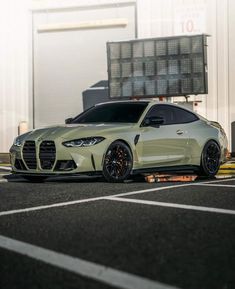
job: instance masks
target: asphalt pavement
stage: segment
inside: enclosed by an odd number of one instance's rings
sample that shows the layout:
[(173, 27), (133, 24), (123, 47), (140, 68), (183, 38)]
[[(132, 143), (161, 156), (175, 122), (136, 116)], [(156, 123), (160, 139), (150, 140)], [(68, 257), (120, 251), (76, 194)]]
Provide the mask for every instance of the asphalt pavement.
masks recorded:
[(121, 184), (110, 184), (101, 179), (53, 179), (43, 184), (31, 183), (10, 175), (9, 172), (0, 172), (0, 288), (8, 289), (13, 288), (51, 288), (76, 288), (81, 289), (86, 288), (103, 289), (107, 288), (140, 289), (235, 289), (235, 178), (201, 180), (191, 183), (147, 183), (140, 179)]

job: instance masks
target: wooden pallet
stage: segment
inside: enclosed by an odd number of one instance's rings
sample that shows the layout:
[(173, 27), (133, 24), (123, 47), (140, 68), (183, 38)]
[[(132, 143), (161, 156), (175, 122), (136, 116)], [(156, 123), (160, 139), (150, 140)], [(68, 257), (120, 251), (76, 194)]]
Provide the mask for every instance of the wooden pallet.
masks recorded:
[(196, 175), (180, 175), (162, 174), (153, 174), (145, 177), (146, 182), (152, 183), (155, 182), (190, 182), (195, 181), (198, 176)]

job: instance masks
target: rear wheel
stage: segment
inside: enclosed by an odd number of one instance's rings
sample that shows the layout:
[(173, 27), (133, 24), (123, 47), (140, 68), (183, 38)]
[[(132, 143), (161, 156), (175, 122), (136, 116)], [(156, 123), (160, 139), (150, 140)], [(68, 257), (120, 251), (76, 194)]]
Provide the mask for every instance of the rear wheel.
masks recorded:
[(40, 183), (44, 182), (47, 178), (48, 177), (36, 176), (23, 176), (23, 178), (30, 182), (36, 183)]
[(106, 180), (110, 182), (122, 182), (129, 177), (132, 169), (133, 163), (133, 159), (131, 151), (129, 147), (124, 143), (120, 141), (114, 141), (109, 147), (105, 155), (104, 159), (103, 170), (103, 174)]
[(201, 161), (200, 172), (202, 176), (212, 177), (216, 175), (218, 171), (220, 166), (220, 162), (221, 150), (219, 146), (215, 141), (211, 140), (209, 141), (208, 141), (203, 150), (201, 157)]

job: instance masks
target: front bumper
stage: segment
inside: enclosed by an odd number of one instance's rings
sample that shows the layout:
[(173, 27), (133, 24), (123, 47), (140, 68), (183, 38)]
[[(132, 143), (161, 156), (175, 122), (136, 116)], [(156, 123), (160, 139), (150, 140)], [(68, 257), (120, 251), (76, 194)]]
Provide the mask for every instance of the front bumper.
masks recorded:
[[(54, 175), (63, 175), (84, 174), (82, 173), (90, 174), (90, 173), (94, 174), (102, 171), (102, 167), (103, 157), (108, 145), (106, 140), (100, 143), (90, 147), (74, 147), (68, 148), (63, 146), (61, 142), (51, 141), (46, 141), (38, 143), (33, 140), (28, 140), (19, 147), (13, 145), (10, 150), (10, 158), (13, 172), (15, 173), (31, 175), (43, 175), (47, 176)], [(53, 144), (53, 146), (46, 146), (43, 144)]]

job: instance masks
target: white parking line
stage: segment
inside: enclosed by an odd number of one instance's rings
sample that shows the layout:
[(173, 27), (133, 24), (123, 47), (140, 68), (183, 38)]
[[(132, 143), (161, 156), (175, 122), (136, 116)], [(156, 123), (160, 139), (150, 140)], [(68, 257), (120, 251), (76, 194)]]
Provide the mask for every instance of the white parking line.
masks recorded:
[(183, 209), (200, 211), (207, 212), (217, 213), (226, 214), (235, 215), (235, 210), (230, 210), (217, 208), (207, 207), (198, 206), (188, 205), (173, 203), (169, 203), (152, 201), (136, 199), (129, 199), (114, 197), (106, 197), (105, 199), (113, 201), (116, 201), (130, 203), (141, 204), (148, 205), (166, 207)]
[(42, 210), (51, 208), (68, 206), (82, 203), (98, 201), (103, 199), (103, 197), (95, 197), (97, 198), (92, 198), (79, 200), (67, 202), (55, 203), (54, 204), (38, 206), (26, 208), (13, 210), (5, 211), (0, 212), (0, 216), (3, 216), (16, 214), (29, 212), (34, 211)]
[[(95, 201), (104, 200), (110, 197), (120, 197), (132, 195), (145, 193), (150, 192), (166, 190), (176, 188), (191, 186), (197, 184), (191, 183), (183, 183), (185, 184), (170, 185), (162, 187), (147, 189), (136, 191), (111, 195), (92, 198), (85, 199), (66, 202), (57, 203), (46, 205), (31, 207), (13, 210), (5, 211), (0, 212), (0, 217), (3, 216), (15, 214), (23, 213), (42, 210), (47, 209), (58, 207), (62, 207), (74, 205), (82, 203), (94, 202)], [(207, 182), (197, 183), (200, 184), (204, 184), (222, 182), (231, 181), (231, 179), (224, 179), (222, 180), (216, 180)]]
[[(189, 183), (185, 184), (184, 182), (184, 184), (170, 185), (162, 187), (153, 188), (151, 189), (147, 189), (136, 191), (129, 192), (125, 193), (121, 193), (114, 195), (110, 195), (111, 198), (111, 196), (116, 197), (127, 196), (129, 195), (140, 194), (149, 192), (165, 190), (174, 188), (183, 187), (191, 186), (193, 184)], [(108, 195), (107, 197), (109, 197)]]
[(41, 210), (53, 208), (58, 207), (62, 207), (74, 205), (84, 203), (92, 202), (96, 201), (103, 200), (107, 197), (116, 197), (127, 196), (136, 194), (140, 194), (148, 192), (158, 191), (163, 190), (175, 188), (177, 187), (190, 186), (190, 184), (180, 184), (182, 185), (177, 185), (148, 189), (143, 190), (117, 194), (113, 195), (105, 196), (98, 197), (85, 199), (72, 201), (67, 202), (55, 203), (54, 204), (38, 206), (20, 209), (5, 211), (0, 212), (0, 217), (3, 216), (15, 214), (23, 213)]
[(0, 235), (0, 247), (29, 257), (66, 270), (80, 275), (86, 277), (102, 282), (115, 287), (126, 289), (178, 289), (175, 287), (145, 278), (108, 267), (73, 257), (40, 247), (33, 245), (20, 241), (5, 237)]
[(204, 186), (219, 187), (227, 187), (234, 188), (235, 186), (235, 185), (231, 185), (221, 184), (216, 184), (202, 183), (197, 183), (192, 185), (197, 186)]
[[(202, 184), (213, 183), (226, 182), (231, 181), (235, 181), (235, 178), (233, 177), (229, 177), (231, 178), (219, 179), (213, 180), (202, 182), (200, 183)], [(196, 184), (198, 183), (194, 183), (192, 184)]]

